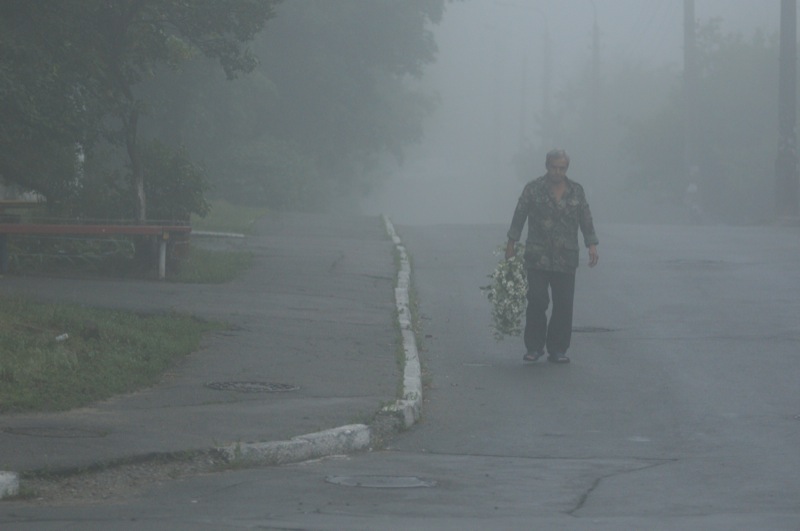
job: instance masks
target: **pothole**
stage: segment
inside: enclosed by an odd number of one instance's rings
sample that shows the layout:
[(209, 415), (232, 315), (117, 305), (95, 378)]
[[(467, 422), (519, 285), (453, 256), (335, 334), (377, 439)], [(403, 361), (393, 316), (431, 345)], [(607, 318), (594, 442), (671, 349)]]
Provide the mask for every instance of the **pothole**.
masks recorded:
[(240, 382), (209, 382), (204, 385), (210, 389), (222, 391), (231, 391), (245, 393), (270, 393), (287, 392), (299, 390), (299, 387), (291, 384), (251, 381)]
[(427, 480), (413, 476), (379, 476), (330, 476), (326, 477), (326, 482), (337, 485), (353, 487), (374, 488), (428, 488), (436, 486), (436, 482), (432, 480)]
[(44, 438), (101, 438), (107, 436), (109, 432), (104, 430), (98, 430), (70, 427), (29, 426), (31, 427), (11, 427), (3, 428), (2, 431), (9, 434), (29, 436)]

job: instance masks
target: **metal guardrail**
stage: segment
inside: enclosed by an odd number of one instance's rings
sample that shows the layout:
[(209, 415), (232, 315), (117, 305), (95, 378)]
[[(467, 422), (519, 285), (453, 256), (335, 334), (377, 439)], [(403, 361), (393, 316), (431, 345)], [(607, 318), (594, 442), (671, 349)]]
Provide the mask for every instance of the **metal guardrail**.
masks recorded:
[(7, 237), (11, 235), (37, 235), (58, 236), (83, 235), (97, 237), (104, 237), (122, 235), (140, 235), (156, 237), (159, 244), (158, 263), (158, 278), (163, 280), (166, 276), (166, 262), (167, 244), (173, 234), (191, 234), (191, 225), (180, 225), (138, 224), (134, 225), (120, 224), (71, 224), (0, 222), (0, 271), (7, 272), (9, 263), (9, 255)]

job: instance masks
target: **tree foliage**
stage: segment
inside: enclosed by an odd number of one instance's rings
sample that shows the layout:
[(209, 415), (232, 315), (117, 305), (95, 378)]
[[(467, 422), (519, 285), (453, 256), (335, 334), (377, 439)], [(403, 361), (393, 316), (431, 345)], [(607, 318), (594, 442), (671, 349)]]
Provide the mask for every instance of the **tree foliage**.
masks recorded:
[[(49, 204), (62, 203), (64, 211), (102, 214), (115, 212), (144, 219), (146, 195), (160, 217), (163, 211), (153, 203), (161, 188), (180, 190), (170, 182), (186, 182), (185, 165), (167, 163), (179, 159), (191, 165), (191, 183), (205, 190), (199, 178), (204, 172), (213, 187), (210, 193), (239, 202), (257, 203), (276, 208), (319, 208), (368, 188), (386, 154), (401, 162), (405, 147), (421, 139), (423, 117), (431, 110), (435, 99), (412, 88), (408, 81), (420, 76), (437, 53), (431, 27), (443, 17), (445, 0), (372, 1), (368, 0), (140, 0), (7, 0), (0, 5), (0, 138), (0, 179), (45, 194)], [(187, 191), (186, 207), (203, 209), (196, 195)]]
[[(637, 64), (603, 64), (599, 103), (592, 93), (591, 64), (587, 66), (558, 93), (557, 128), (551, 132), (557, 144), (567, 145), (575, 155), (572, 169), (598, 203), (619, 206), (606, 214), (613, 215), (626, 211), (628, 202), (647, 201), (668, 211), (682, 213), (685, 190), (696, 178), (702, 207), (707, 220), (740, 223), (761, 222), (772, 218), (774, 205), (775, 158), (778, 144), (778, 35), (724, 33), (718, 20), (712, 20), (697, 27), (698, 86), (696, 145), (698, 176), (688, 175), (684, 154), (684, 108), (683, 73), (680, 68)], [(599, 114), (599, 133), (593, 136), (591, 128), (592, 112)], [(538, 153), (532, 159), (538, 168), (543, 155)], [(635, 215), (655, 215), (642, 210)]]
[(174, 73), (170, 84), (146, 84), (150, 101), (157, 102), (157, 119), (150, 121), (151, 133), (168, 142), (186, 144), (190, 153), (207, 167), (214, 194), (236, 202), (258, 202), (274, 208), (319, 208), (366, 190), (376, 177), (380, 162), (387, 154), (401, 161), (405, 147), (421, 140), (423, 118), (433, 108), (434, 98), (413, 89), (408, 81), (423, 74), (424, 66), (434, 60), (437, 51), (431, 29), (442, 17), (445, 0), (418, 0), (399, 2), (376, 2), (369, 0), (306, 0), (281, 3), (267, 31), (258, 35), (251, 46), (260, 63), (250, 74), (229, 84), (209, 70), (201, 59)]
[(89, 144), (97, 135), (100, 114), (92, 95), (97, 92), (97, 86), (88, 74), (91, 65), (80, 60), (80, 48), (72, 35), (80, 35), (79, 28), (63, 18), (60, 2), (41, 2), (7, 1), (0, 4), (0, 117), (0, 174), (5, 182), (36, 190), (51, 198), (69, 195), (75, 171), (76, 143)]
[[(700, 71), (698, 93), (696, 147), (700, 198), (705, 212), (714, 219), (736, 223), (749, 223), (767, 220), (772, 216), (774, 181), (774, 166), (778, 136), (777, 124), (778, 58), (777, 38), (758, 34), (748, 38), (738, 34), (723, 34), (717, 21), (699, 27), (697, 42)], [(661, 190), (676, 202), (680, 200), (690, 179), (683, 167), (683, 92), (677, 89), (655, 115), (632, 126), (629, 134), (627, 155), (632, 164), (631, 178), (643, 185)]]
[(387, 151), (401, 159), (404, 147), (421, 138), (421, 119), (429, 110), (430, 100), (408, 88), (406, 77), (421, 77), (424, 65), (433, 61), (437, 50), (429, 25), (440, 20), (444, 7), (443, 0), (416, 0), (405, 2), (372, 2), (368, 0), (318, 1), (285, 4), (280, 12), (285, 21), (255, 43), (264, 67), (277, 87), (282, 102), (271, 117), (293, 141), (303, 145), (333, 180), (350, 184), (370, 169), (374, 155)]
[[(139, 121), (144, 105), (133, 89), (144, 80), (152, 78), (161, 65), (174, 67), (198, 53), (217, 60), (229, 78), (253, 69), (257, 61), (245, 46), (273, 14), (275, 0), (45, 0), (37, 2), (10, 0), (3, 3), (0, 18), (3, 30), (3, 54), (0, 58), (0, 86), (10, 115), (20, 119), (12, 125), (3, 127), (0, 140), (14, 139), (18, 143), (46, 146), (48, 156), (80, 145), (90, 157), (92, 144), (103, 132), (105, 138), (125, 147), (132, 181), (137, 198), (136, 219), (145, 219), (145, 174), (139, 146)], [(61, 183), (75, 180), (76, 172), (62, 162), (63, 157), (44, 157), (51, 168), (36, 167), (32, 160), (15, 162), (9, 150), (13, 142), (3, 142), (0, 170), (4, 180), (42, 191), (50, 200), (63, 198)]]

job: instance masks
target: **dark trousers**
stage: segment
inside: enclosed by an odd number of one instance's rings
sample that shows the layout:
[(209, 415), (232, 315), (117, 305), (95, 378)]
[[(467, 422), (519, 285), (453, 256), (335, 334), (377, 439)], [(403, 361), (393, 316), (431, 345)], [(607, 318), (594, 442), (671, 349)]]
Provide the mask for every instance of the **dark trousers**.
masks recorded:
[[(524, 337), (525, 346), (528, 352), (543, 352), (545, 347), (549, 354), (564, 354), (568, 350), (571, 340), (575, 283), (575, 273), (567, 273), (529, 269), (527, 273), (528, 289), (527, 297), (526, 322)], [(546, 313), (552, 296), (552, 310), (549, 322)]]

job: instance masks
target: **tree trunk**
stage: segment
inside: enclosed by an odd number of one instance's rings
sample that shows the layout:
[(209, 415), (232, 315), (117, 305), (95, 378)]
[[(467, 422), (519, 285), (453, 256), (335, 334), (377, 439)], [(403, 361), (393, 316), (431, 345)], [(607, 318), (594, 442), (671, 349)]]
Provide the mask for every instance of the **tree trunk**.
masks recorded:
[(137, 141), (138, 131), (138, 121), (139, 111), (138, 106), (135, 102), (125, 123), (126, 132), (125, 130), (126, 146), (131, 165), (133, 183), (136, 194), (136, 221), (141, 224), (147, 219), (146, 214), (146, 197), (144, 187), (144, 178), (141, 157)]

